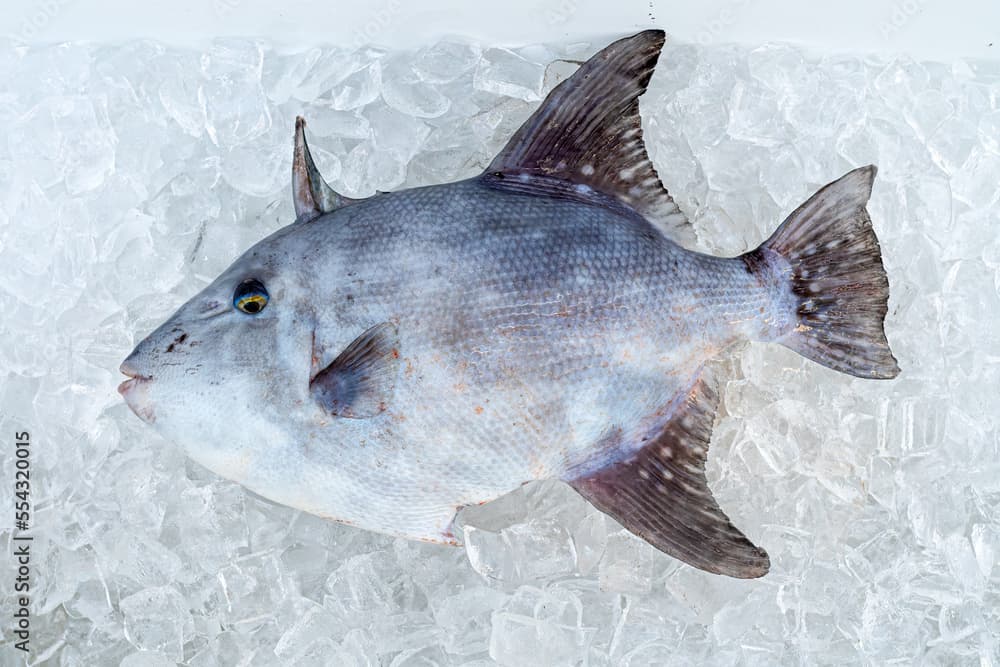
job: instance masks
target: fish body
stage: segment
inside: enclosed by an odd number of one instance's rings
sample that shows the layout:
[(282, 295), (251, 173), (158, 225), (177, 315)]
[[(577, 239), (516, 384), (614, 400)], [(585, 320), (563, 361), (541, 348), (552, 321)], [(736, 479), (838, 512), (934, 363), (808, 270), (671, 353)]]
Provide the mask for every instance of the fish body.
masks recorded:
[(364, 528), (422, 540), (458, 543), (452, 524), (460, 508), (492, 500), (533, 479), (559, 478), (655, 546), (705, 570), (743, 577), (766, 573), (768, 556), (733, 528), (708, 491), (703, 469), (717, 402), (709, 362), (742, 341), (777, 341), (836, 369), (867, 377), (893, 377), (898, 371), (882, 332), (887, 286), (866, 210), (875, 168), (855, 170), (816, 194), (759, 249), (737, 258), (719, 258), (689, 250), (690, 226), (661, 185), (642, 147), (637, 105), (663, 41), (662, 32), (649, 31), (611, 45), (555, 90), (483, 175), (467, 180), (350, 200), (332, 191), (318, 174), (298, 123), (293, 184), (298, 220), (255, 245), (141, 343), (123, 364), (123, 394), (134, 411), (210, 469), (280, 503)]

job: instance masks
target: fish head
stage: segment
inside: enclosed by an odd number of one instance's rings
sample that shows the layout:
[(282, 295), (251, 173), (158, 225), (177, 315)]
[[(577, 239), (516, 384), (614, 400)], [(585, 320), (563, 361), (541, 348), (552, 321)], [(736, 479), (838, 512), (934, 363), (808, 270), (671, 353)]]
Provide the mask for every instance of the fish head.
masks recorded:
[(287, 243), (273, 237), (257, 244), (137, 345), (119, 368), (128, 378), (118, 389), (133, 412), (168, 438), (182, 446), (192, 458), (227, 478), (241, 480), (241, 471), (256, 450), (285, 436), (314, 408), (307, 397), (312, 363), (313, 315), (296, 262), (291, 260)]
[(333, 191), (318, 172), (305, 139), (303, 119), (296, 122), (291, 189), (297, 221), (255, 244), (212, 282), (139, 343), (119, 368), (128, 378), (118, 389), (133, 412), (168, 438), (182, 446), (190, 457), (223, 476), (243, 483), (256, 456), (270, 456), (283, 443), (292, 443), (312, 425), (325, 424), (330, 415), (310, 394), (310, 383), (321, 369), (317, 365), (323, 350), (316, 340), (316, 312), (304, 258), (311, 253), (316, 226), (336, 223), (321, 218), (354, 201)]

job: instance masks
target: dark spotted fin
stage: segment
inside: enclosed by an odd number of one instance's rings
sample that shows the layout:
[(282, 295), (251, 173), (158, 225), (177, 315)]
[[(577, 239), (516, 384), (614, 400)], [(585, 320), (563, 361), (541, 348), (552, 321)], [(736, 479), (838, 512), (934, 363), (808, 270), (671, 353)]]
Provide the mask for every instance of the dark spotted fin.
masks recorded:
[(375, 416), (386, 409), (394, 388), (399, 364), (398, 335), (393, 324), (381, 323), (367, 330), (347, 346), (333, 362), (316, 374), (310, 383), (310, 390), (315, 400), (334, 416), (349, 418), (365, 418)]
[(866, 208), (877, 170), (870, 165), (853, 170), (822, 188), (790, 215), (761, 247), (743, 257), (751, 271), (769, 271), (781, 288), (791, 292), (791, 307), (795, 309), (792, 329), (777, 337), (778, 342), (812, 360), (838, 371), (864, 378), (891, 379), (901, 372), (884, 333), (884, 320), (888, 309), (889, 283), (882, 263), (880, 246)]
[(305, 136), (305, 120), (301, 117), (296, 117), (296, 123), (293, 162), (292, 185), (294, 202), (297, 220), (310, 220), (336, 209), (354, 200), (345, 197), (335, 192), (325, 181), (319, 172), (311, 155)]
[[(550, 186), (556, 196), (586, 199), (590, 191), (612, 198), (638, 212), (674, 241), (690, 245), (694, 240), (693, 228), (661, 183), (644, 147), (638, 99), (647, 88), (665, 38), (662, 30), (648, 30), (613, 43), (589, 59), (571, 76), (553, 89), (536, 112), (527, 120), (493, 161), (481, 178), (494, 187), (545, 195), (546, 181), (557, 181)], [(577, 187), (565, 187), (566, 182)]]
[(718, 402), (716, 394), (707, 378), (698, 379), (690, 390), (682, 393), (669, 408), (671, 417), (656, 435), (630, 457), (583, 477), (571, 480), (570, 484), (590, 502), (655, 547), (699, 569), (738, 578), (762, 577), (769, 570), (769, 559), (766, 552), (752, 544), (731, 522), (715, 501), (708, 487), (704, 471), (710, 437)]

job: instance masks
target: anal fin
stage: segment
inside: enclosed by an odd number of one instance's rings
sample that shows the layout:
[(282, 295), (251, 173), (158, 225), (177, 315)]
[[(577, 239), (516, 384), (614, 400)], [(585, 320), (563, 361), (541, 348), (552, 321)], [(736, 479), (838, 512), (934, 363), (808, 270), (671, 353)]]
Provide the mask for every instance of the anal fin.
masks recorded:
[(753, 544), (735, 527), (718, 505), (708, 487), (705, 472), (708, 447), (718, 403), (717, 395), (705, 377), (698, 377), (689, 391), (679, 395), (668, 409), (671, 416), (654, 437), (627, 458), (568, 482), (588, 501), (658, 549), (699, 569), (738, 578), (757, 578), (767, 573), (770, 563), (766, 552)]

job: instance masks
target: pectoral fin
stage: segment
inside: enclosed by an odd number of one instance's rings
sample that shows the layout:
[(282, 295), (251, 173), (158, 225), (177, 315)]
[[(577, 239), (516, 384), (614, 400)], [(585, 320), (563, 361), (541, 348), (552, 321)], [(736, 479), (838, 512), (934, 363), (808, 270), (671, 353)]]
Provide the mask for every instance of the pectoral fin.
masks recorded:
[(399, 352), (398, 333), (391, 323), (381, 323), (367, 330), (347, 346), (332, 363), (316, 374), (310, 383), (311, 394), (331, 415), (348, 418), (365, 418), (374, 416), (384, 411), (387, 407), (394, 389), (399, 363)]
[(765, 575), (769, 568), (769, 559), (765, 551), (752, 544), (731, 522), (715, 501), (708, 487), (704, 470), (711, 433), (718, 402), (716, 394), (705, 379), (699, 378), (690, 390), (676, 398), (670, 409), (671, 417), (657, 434), (629, 457), (581, 478), (570, 480), (570, 484), (592, 504), (618, 521), (626, 528), (662, 551), (700, 569), (737, 578), (755, 578)]

